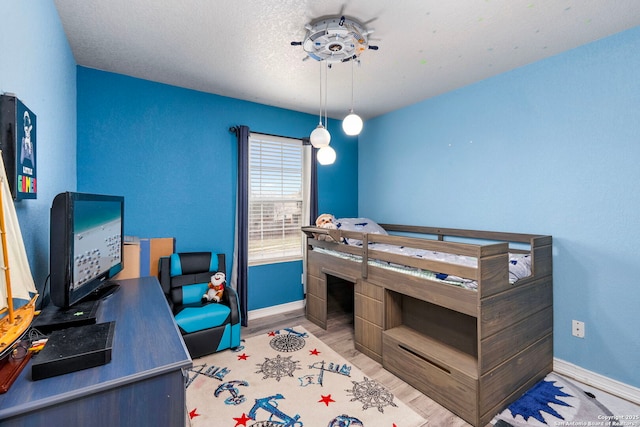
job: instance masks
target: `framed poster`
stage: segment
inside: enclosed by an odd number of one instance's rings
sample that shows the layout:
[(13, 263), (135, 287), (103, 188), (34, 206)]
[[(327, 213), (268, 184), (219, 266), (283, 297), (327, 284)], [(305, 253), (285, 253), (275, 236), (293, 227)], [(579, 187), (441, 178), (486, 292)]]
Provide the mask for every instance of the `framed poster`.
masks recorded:
[(37, 198), (36, 147), (36, 115), (15, 96), (5, 94), (0, 97), (0, 147), (12, 195), (17, 200)]

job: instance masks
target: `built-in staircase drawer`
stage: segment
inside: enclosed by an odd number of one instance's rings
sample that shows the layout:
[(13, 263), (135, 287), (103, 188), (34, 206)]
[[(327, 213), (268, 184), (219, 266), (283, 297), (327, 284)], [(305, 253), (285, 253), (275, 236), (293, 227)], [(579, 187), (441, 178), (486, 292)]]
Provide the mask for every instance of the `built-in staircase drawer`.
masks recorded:
[(426, 336), (424, 341), (405, 327), (400, 327), (392, 330), (383, 332), (383, 367), (470, 423), (476, 425), (478, 416), (476, 395), (478, 384), (477, 379), (467, 373), (459, 371), (442, 361), (430, 356), (424, 349), (436, 343), (430, 342)]

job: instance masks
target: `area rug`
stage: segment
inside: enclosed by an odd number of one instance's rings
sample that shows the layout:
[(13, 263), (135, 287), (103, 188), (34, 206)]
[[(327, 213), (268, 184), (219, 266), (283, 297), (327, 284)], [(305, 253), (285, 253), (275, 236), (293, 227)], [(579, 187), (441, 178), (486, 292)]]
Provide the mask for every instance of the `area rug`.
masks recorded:
[(238, 349), (219, 352), (193, 361), (193, 367), (187, 371), (187, 408), (191, 426), (239, 427), (417, 427), (427, 423), (424, 419), (400, 401), (383, 385), (369, 378), (300, 325), (245, 339)]
[(628, 403), (621, 407), (618, 402), (606, 398), (606, 393), (594, 390), (554, 373), (550, 373), (500, 414), (491, 422), (495, 427), (548, 426), (640, 426), (640, 411), (632, 409), (636, 406)]

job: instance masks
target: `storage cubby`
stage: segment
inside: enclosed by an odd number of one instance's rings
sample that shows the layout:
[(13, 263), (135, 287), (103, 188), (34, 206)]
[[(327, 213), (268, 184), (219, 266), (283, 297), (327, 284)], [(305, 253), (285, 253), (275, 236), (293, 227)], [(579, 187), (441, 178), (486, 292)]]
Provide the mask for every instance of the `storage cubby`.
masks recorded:
[(354, 284), (341, 278), (329, 275), (326, 276), (327, 290), (327, 301), (328, 307), (327, 315), (329, 319), (333, 317), (341, 317), (353, 321), (354, 307)]
[(477, 359), (477, 318), (448, 309), (422, 300), (393, 291), (386, 290), (386, 330), (400, 326), (404, 326), (413, 330), (420, 335), (433, 339), (437, 342)]
[(385, 290), (385, 310), (386, 330), (382, 333), (383, 351), (382, 363), (385, 368), (467, 420), (477, 418), (476, 396), (478, 389), (478, 355), (477, 318), (461, 313), (390, 290)]
[[(344, 321), (346, 318), (349, 323), (353, 323), (354, 319), (354, 287), (357, 280), (350, 276), (336, 273), (328, 270), (318, 268), (318, 264), (314, 262), (309, 262), (306, 276), (307, 280), (306, 301), (306, 317), (326, 330), (329, 318), (340, 319)], [(310, 254), (310, 256), (313, 260), (317, 254)]]

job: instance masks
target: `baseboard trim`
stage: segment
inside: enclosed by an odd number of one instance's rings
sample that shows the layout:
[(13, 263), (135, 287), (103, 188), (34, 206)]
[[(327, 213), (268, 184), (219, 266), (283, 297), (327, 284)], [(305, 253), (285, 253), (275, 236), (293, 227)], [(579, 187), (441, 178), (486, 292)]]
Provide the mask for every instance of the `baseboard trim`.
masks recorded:
[(594, 387), (611, 394), (640, 405), (640, 389), (612, 379), (585, 369), (573, 364), (560, 359), (554, 358), (553, 369), (557, 373), (572, 378), (583, 383)]
[(268, 307), (261, 309), (252, 310), (247, 313), (248, 320), (251, 320), (269, 316), (283, 313), (296, 310), (303, 309), (305, 306), (305, 300), (300, 300), (289, 303)]

